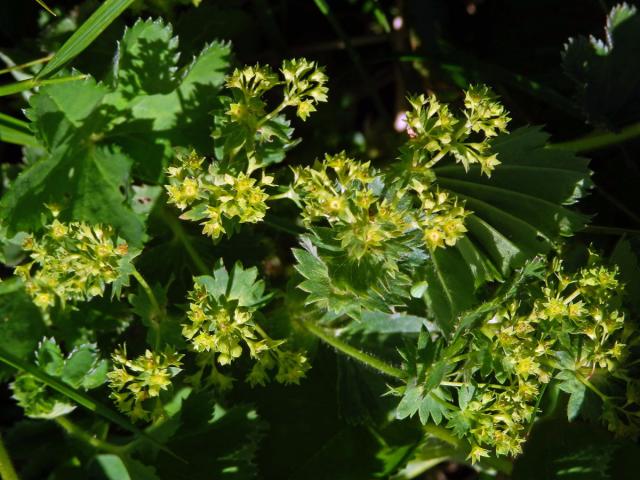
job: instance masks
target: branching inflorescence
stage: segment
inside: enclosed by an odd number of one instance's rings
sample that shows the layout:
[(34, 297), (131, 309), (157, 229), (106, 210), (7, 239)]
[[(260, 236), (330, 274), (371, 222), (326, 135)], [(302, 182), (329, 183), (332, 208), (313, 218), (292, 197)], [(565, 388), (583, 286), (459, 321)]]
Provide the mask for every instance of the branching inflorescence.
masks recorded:
[(31, 256), (31, 261), (15, 268), (15, 273), (25, 281), (26, 289), (36, 305), (45, 311), (56, 305), (56, 298), (63, 306), (70, 301), (85, 301), (104, 294), (106, 286), (119, 280), (126, 276), (127, 264), (136, 253), (130, 252), (127, 243), (118, 237), (110, 226), (92, 225), (81, 222), (63, 223), (56, 218), (49, 225), (45, 226), (45, 234), (38, 239), (30, 235), (24, 240), (23, 248)]
[[(431, 418), (438, 423), (444, 418), (458, 436), (468, 440), (471, 446), (470, 457), (474, 462), (494, 451), (498, 455), (514, 456), (520, 454), (531, 424), (537, 413), (541, 396), (551, 381), (559, 382), (559, 388), (569, 393), (569, 417), (576, 417), (586, 396), (592, 395), (600, 404), (601, 418), (610, 430), (620, 435), (637, 436), (640, 428), (639, 403), (633, 392), (638, 384), (625, 361), (630, 354), (630, 345), (638, 341), (621, 308), (621, 296), (617, 270), (604, 266), (600, 258), (592, 252), (587, 266), (574, 273), (567, 271), (560, 260), (553, 261), (547, 271), (535, 276), (519, 289), (517, 295), (496, 308), (487, 312), (482, 323), (464, 333), (448, 348), (442, 349), (409, 389), (416, 393), (415, 411), (419, 411), (423, 423)], [(433, 377), (433, 370), (439, 371), (437, 381)], [(428, 348), (437, 349), (437, 345), (429, 344)]]

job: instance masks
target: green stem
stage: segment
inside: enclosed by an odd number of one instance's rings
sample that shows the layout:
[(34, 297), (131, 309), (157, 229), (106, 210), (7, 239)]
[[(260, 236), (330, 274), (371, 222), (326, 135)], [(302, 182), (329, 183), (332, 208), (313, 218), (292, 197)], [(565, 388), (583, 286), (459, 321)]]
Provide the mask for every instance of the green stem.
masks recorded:
[(160, 209), (160, 215), (163, 221), (165, 222), (172, 232), (174, 236), (184, 247), (194, 265), (201, 274), (205, 275), (211, 272), (209, 268), (208, 268), (206, 263), (198, 253), (192, 244), (180, 221), (164, 209)]
[(150, 286), (138, 270), (134, 266), (132, 274), (146, 293), (153, 308), (158, 314), (162, 314), (162, 310), (156, 297), (153, 291)]
[(16, 65), (11, 66), (4, 69), (0, 69), (0, 74), (5, 74), (17, 70), (21, 70), (21, 69), (47, 62), (53, 58), (53, 54), (33, 60), (22, 64)]
[(591, 151), (622, 143), (626, 141), (640, 136), (640, 122), (627, 126), (617, 133), (609, 132), (590, 134), (584, 137), (575, 140), (550, 144), (551, 147), (564, 149), (579, 152), (584, 152)]
[(138, 282), (145, 292), (156, 315), (151, 315), (149, 319), (155, 334), (155, 349), (159, 348), (161, 335), (160, 332), (160, 321), (164, 316), (164, 310), (162, 310), (158, 301), (151, 287), (137, 269), (134, 266), (132, 274)]
[(14, 94), (40, 86), (63, 83), (86, 79), (89, 75), (76, 75), (43, 80), (32, 78), (6, 85), (0, 86), (0, 96), (4, 96)]
[(259, 121), (257, 122), (256, 126), (256, 130), (258, 129), (267, 122), (276, 117), (280, 112), (286, 108), (289, 104), (290, 99), (287, 98), (280, 103), (275, 109), (265, 116)]
[(446, 428), (432, 423), (428, 423), (423, 426), (424, 431), (433, 436), (457, 449), (461, 447), (461, 441), (456, 437)]
[(609, 403), (609, 397), (603, 393), (594, 385), (586, 378), (582, 375), (576, 372), (576, 378), (584, 385), (590, 390), (594, 393), (605, 403)]
[(286, 221), (286, 220), (279, 217), (272, 215), (268, 215), (263, 220), (264, 224), (275, 229), (289, 234), (294, 236), (298, 236), (305, 231), (301, 229), (296, 225)]
[(285, 192), (277, 194), (269, 195), (269, 198), (266, 200), (275, 200), (288, 199), (292, 199), (292, 192), (290, 189)]
[(3, 480), (19, 480), (18, 476), (8, 453), (5, 446), (1, 434), (0, 436), (0, 478)]
[[(440, 385), (444, 386), (459, 387), (469, 385), (469, 382), (442, 381), (441, 380)], [(482, 383), (476, 383), (475, 386), (482, 387), (488, 387), (497, 389), (506, 390), (507, 388), (506, 386), (498, 384)]]
[(396, 368), (373, 356), (363, 352), (352, 346), (344, 342), (321, 327), (310, 321), (302, 320), (300, 322), (309, 332), (346, 355), (351, 357), (389, 376), (405, 381), (407, 376), (403, 370)]
[(45, 0), (36, 0), (37, 3), (49, 13), (53, 16), (57, 16), (57, 14), (43, 1)]
[(126, 451), (125, 446), (114, 445), (99, 438), (91, 434), (64, 416), (60, 416), (52, 419), (71, 436), (76, 438), (93, 447), (100, 450), (120, 455), (124, 454)]

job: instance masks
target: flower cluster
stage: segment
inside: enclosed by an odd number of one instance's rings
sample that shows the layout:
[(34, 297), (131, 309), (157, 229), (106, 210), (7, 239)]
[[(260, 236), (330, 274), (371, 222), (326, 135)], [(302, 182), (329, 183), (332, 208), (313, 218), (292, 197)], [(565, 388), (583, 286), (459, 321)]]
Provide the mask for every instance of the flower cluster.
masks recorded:
[(319, 220), (328, 222), (341, 246), (350, 257), (359, 261), (368, 254), (380, 261), (387, 257), (389, 246), (403, 239), (411, 232), (420, 229), (424, 243), (430, 249), (454, 245), (466, 232), (464, 221), (469, 213), (453, 195), (415, 179), (406, 187), (384, 189), (384, 176), (370, 167), (369, 162), (361, 163), (349, 158), (343, 152), (336, 155), (326, 155), (323, 162), (318, 162), (312, 167), (294, 169), (295, 179), (293, 188), (303, 206), (303, 221), (308, 227)]
[[(296, 107), (299, 118), (306, 120), (317, 104), (327, 100), (327, 77), (317, 65), (304, 59), (284, 61), (279, 75), (267, 66), (256, 65), (237, 69), (227, 78), (226, 85), (232, 97), (221, 97), (220, 115), (216, 115), (216, 127), (213, 134), (214, 140), (225, 140), (216, 146), (216, 160), (205, 169), (204, 158), (193, 152), (187, 155), (179, 154), (174, 165), (167, 169), (170, 184), (166, 186), (170, 202), (185, 212), (180, 218), (201, 222), (204, 234), (216, 239), (232, 233), (240, 223), (256, 223), (262, 220), (267, 210), (266, 201), (269, 197), (264, 188), (272, 184), (272, 178), (263, 173), (260, 181), (250, 175), (258, 170), (283, 159), (283, 153), (293, 142), (290, 137), (293, 131), (281, 113), (288, 107)], [(269, 111), (267, 101), (263, 98), (264, 94), (278, 86), (283, 88), (283, 99), (275, 109)]]
[(214, 162), (206, 171), (203, 167), (204, 158), (198, 156), (194, 151), (187, 155), (179, 154), (175, 164), (167, 168), (170, 184), (166, 186), (169, 201), (185, 212), (180, 218), (201, 222), (204, 234), (216, 239), (223, 235), (232, 233), (239, 223), (256, 223), (262, 220), (268, 207), (265, 203), (268, 197), (263, 188), (271, 183), (271, 177), (264, 177), (259, 181), (242, 173), (235, 175), (218, 173)]
[(80, 222), (64, 223), (55, 218), (53, 222), (45, 227), (45, 232), (39, 240), (30, 235), (24, 240), (23, 249), (30, 254), (31, 261), (15, 268), (15, 273), (24, 280), (27, 291), (37, 306), (46, 312), (53, 307), (58, 299), (62, 305), (69, 301), (80, 301), (103, 295), (106, 285), (113, 283), (121, 276), (123, 265), (130, 255), (127, 243), (117, 237), (112, 228), (108, 226), (90, 225)]
[(429, 169), (449, 154), (467, 170), (471, 164), (478, 164), (485, 175), (489, 176), (499, 163), (497, 155), (491, 153), (490, 139), (500, 132), (505, 132), (510, 118), (505, 110), (487, 86), (471, 87), (465, 92), (464, 107), (461, 118), (454, 115), (446, 104), (441, 104), (433, 94), (428, 97), (421, 95), (409, 98), (411, 108), (406, 117), (407, 128), (410, 138), (402, 150), (402, 157), (412, 170)]
[(425, 244), (431, 249), (448, 246), (453, 246), (467, 231), (464, 223), (466, 216), (470, 214), (457, 199), (445, 191), (435, 190), (427, 190), (420, 184), (413, 186), (419, 197), (421, 214), (417, 220), (423, 232)]
[(114, 367), (108, 374), (109, 385), (112, 390), (110, 397), (114, 400), (119, 410), (128, 415), (134, 420), (150, 421), (160, 418), (165, 414), (159, 399), (161, 392), (167, 390), (171, 384), (171, 379), (181, 372), (181, 360), (183, 355), (176, 353), (169, 349), (160, 353), (156, 353), (146, 350), (144, 354), (132, 360), (127, 359), (126, 346), (116, 350), (112, 356)]
[[(316, 109), (316, 105), (327, 100), (327, 77), (315, 62), (310, 62), (304, 59), (296, 59), (283, 62), (279, 75), (269, 67), (257, 65), (235, 70), (228, 78), (226, 84), (230, 96), (220, 96), (213, 137), (216, 142), (216, 156), (227, 171), (251, 173), (257, 169), (282, 160), (284, 151), (294, 143), (291, 138), (293, 131), (283, 113), (289, 107), (295, 108), (298, 117), (304, 121)], [(282, 101), (274, 108), (270, 108), (264, 96), (268, 91), (270, 96), (278, 86), (282, 91)]]
[(378, 261), (383, 261), (388, 258), (386, 254), (390, 243), (407, 235), (415, 227), (407, 201), (403, 203), (401, 194), (383, 196), (380, 187), (382, 186), (380, 176), (368, 163), (360, 163), (348, 157), (342, 152), (336, 155), (326, 155), (324, 161), (316, 163), (313, 168), (307, 167), (294, 170), (295, 178), (293, 188), (303, 207), (303, 221), (308, 227), (320, 220), (328, 222), (335, 234), (336, 239), (351, 259), (359, 261), (368, 256)]
[[(206, 358), (215, 358), (215, 362), (200, 359), (201, 369), (197, 377), (201, 378), (205, 368), (211, 368), (210, 382), (219, 386), (230, 384), (218, 370), (215, 364), (222, 366), (228, 365), (248, 351), (249, 355), (256, 362), (247, 379), (252, 385), (265, 383), (268, 378), (268, 371), (277, 367), (276, 380), (282, 383), (298, 383), (304, 376), (309, 367), (305, 355), (283, 349), (284, 340), (273, 340), (256, 321), (257, 309), (268, 297), (263, 297), (264, 283), (256, 280), (257, 273), (255, 269), (246, 270), (237, 264), (230, 276), (221, 264), (214, 272), (214, 277), (205, 276), (196, 278), (194, 288), (188, 293), (189, 305), (187, 316), (189, 322), (183, 325), (182, 332), (194, 351)], [(238, 282), (244, 290), (236, 290), (234, 282)]]
[[(298, 117), (305, 121), (314, 110), (317, 103), (326, 101), (328, 89), (326, 85), (327, 77), (315, 62), (310, 62), (303, 58), (284, 61), (280, 70), (284, 81), (270, 67), (257, 65), (234, 70), (227, 80), (226, 86), (239, 94), (234, 97), (234, 102), (230, 104), (227, 113), (233, 120), (249, 126), (258, 126), (263, 123), (265, 117), (272, 118), (287, 106), (296, 107)], [(281, 104), (275, 111), (268, 114), (265, 109), (266, 105), (262, 98), (263, 94), (279, 85), (283, 85), (284, 91), (284, 97)]]
[(256, 330), (256, 325), (253, 321), (253, 314), (249, 309), (231, 305), (224, 305), (224, 298), (217, 298), (210, 296), (203, 284), (196, 283), (189, 293), (189, 309), (187, 316), (190, 322), (182, 326), (182, 333), (191, 343), (193, 350), (197, 352), (213, 352), (217, 354), (217, 360), (220, 365), (227, 365), (242, 355), (243, 351), (242, 343), (246, 346), (254, 357), (269, 347), (266, 341), (260, 340)]
[[(319, 265), (298, 270), (307, 280), (302, 288), (309, 292), (313, 291), (314, 302), (330, 305), (334, 312), (358, 317), (359, 307), (343, 309), (356, 297), (363, 308), (383, 311), (396, 304), (400, 305), (409, 294), (412, 285), (411, 276), (423, 266), (433, 249), (453, 246), (466, 234), (465, 219), (468, 213), (453, 194), (441, 190), (432, 182), (423, 182), (424, 178), (415, 178), (408, 182), (400, 181), (371, 167), (369, 162), (358, 162), (342, 152), (335, 155), (327, 155), (311, 167), (294, 168), (294, 182), (288, 195), (302, 207), (302, 222), (312, 234), (303, 238), (301, 243), (311, 256), (308, 260)], [(333, 299), (316, 296), (316, 291)]]
[(296, 107), (297, 111), (297, 116), (303, 120), (306, 120), (310, 114), (316, 110), (315, 105), (321, 102), (326, 102), (328, 90), (326, 83), (328, 79), (321, 68), (319, 68), (315, 62), (310, 62), (303, 58), (301, 59), (285, 60), (280, 70), (283, 75), (285, 80), (284, 102), (288, 105)]
[[(592, 253), (588, 265), (574, 274), (568, 273), (559, 260), (553, 260), (548, 272), (514, 300), (490, 313), (479, 335), (470, 333), (469, 355), (458, 371), (467, 378), (472, 375), (473, 393), (458, 391), (458, 397), (468, 395), (471, 399), (461, 403), (461, 409), (450, 417), (450, 423), (459, 435), (468, 439), (473, 447), (471, 455), (475, 461), (493, 448), (498, 455), (517, 455), (521, 451), (529, 425), (535, 415), (538, 401), (547, 384), (555, 377), (561, 389), (581, 399), (589, 392), (594, 392), (602, 406), (602, 419), (609, 429), (619, 434), (636, 436), (640, 431), (639, 398), (633, 395), (633, 375), (625, 365), (632, 333), (622, 311), (617, 269), (604, 266), (598, 256)], [(578, 401), (577, 408), (570, 416), (576, 416), (580, 405)]]

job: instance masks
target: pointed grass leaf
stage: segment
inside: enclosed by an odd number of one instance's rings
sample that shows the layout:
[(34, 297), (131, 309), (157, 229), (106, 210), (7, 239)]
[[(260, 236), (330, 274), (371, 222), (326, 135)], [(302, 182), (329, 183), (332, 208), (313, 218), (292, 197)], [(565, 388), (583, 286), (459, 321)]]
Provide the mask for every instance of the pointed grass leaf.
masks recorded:
[(96, 10), (74, 33), (60, 48), (54, 56), (43, 68), (37, 75), (36, 78), (41, 79), (49, 77), (64, 66), (84, 50), (121, 14), (133, 3), (133, 0), (106, 0)]
[(0, 113), (0, 141), (24, 146), (35, 147), (39, 146), (38, 142), (31, 132), (27, 123), (19, 120), (7, 115)]

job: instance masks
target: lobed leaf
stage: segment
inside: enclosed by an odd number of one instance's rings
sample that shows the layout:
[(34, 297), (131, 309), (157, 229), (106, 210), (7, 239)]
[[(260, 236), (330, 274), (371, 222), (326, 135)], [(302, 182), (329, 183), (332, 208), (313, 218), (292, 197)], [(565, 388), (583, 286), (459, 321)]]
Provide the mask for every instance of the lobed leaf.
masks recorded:
[(434, 169), (438, 184), (465, 201), (466, 208), (474, 212), (465, 220), (468, 232), (464, 240), (449, 248), (432, 252), (432, 261), (427, 273), (428, 288), (425, 293), (427, 304), (443, 329), (450, 332), (457, 315), (475, 305), (474, 290), (487, 281), (502, 279), (536, 255), (547, 253), (559, 239), (581, 229), (586, 223), (589, 217), (567, 208), (587, 193), (592, 184), (587, 160), (576, 156), (570, 152), (545, 146), (548, 136), (537, 127), (526, 127), (496, 138), (493, 147), (501, 162), (489, 178), (481, 175), (479, 168), (472, 168), (467, 173), (461, 165), (438, 166)]

